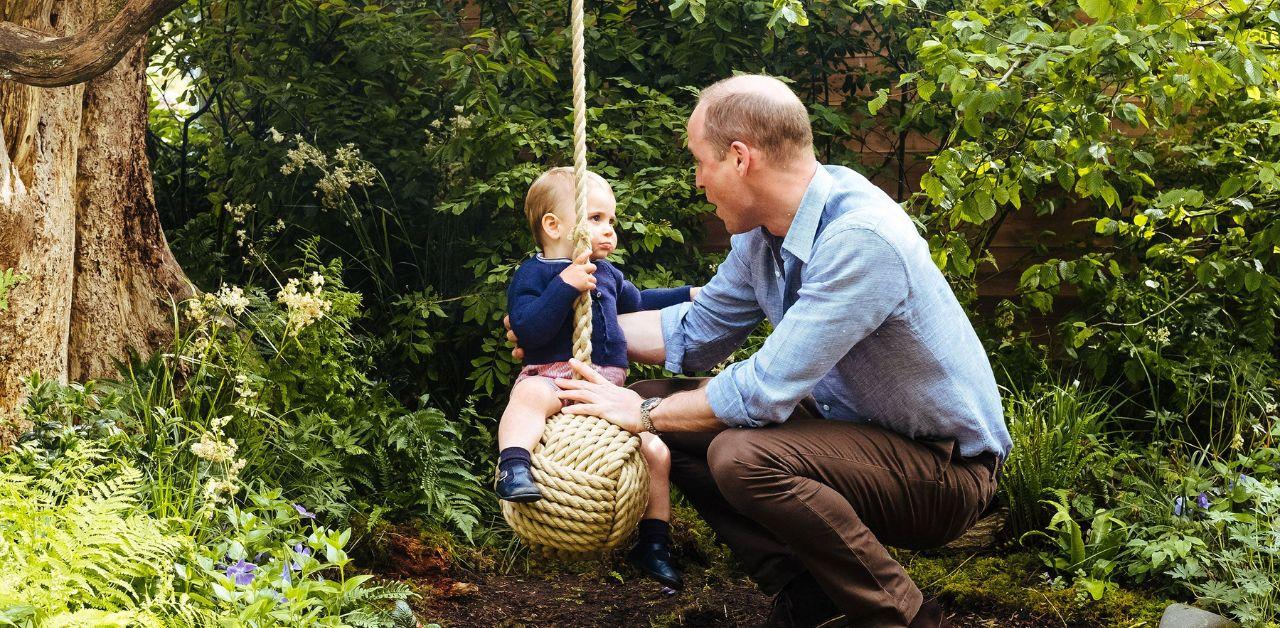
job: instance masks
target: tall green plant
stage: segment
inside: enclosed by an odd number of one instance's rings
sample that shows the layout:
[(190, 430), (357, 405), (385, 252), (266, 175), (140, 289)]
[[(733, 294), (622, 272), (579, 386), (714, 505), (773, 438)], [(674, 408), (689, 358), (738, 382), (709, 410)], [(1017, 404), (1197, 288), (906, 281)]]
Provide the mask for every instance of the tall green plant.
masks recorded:
[(1005, 396), (1005, 415), (1013, 445), (1010, 456), (1004, 464), (1000, 488), (1011, 510), (1006, 531), (1016, 536), (1044, 529), (1054, 511), (1050, 499), (1057, 495), (1059, 500), (1068, 500), (1059, 491), (1086, 489), (1093, 465), (1106, 455), (1102, 435), (1109, 416), (1109, 404), (1105, 395), (1083, 391), (1077, 385), (1050, 384), (1029, 391), (1015, 390)]

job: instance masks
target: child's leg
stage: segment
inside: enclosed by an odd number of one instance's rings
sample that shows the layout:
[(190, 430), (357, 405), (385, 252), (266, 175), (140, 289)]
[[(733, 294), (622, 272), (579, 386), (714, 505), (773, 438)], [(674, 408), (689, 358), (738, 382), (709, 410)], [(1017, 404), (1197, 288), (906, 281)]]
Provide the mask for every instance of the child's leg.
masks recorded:
[(547, 418), (559, 412), (562, 401), (557, 397), (555, 385), (545, 378), (531, 377), (516, 384), (513, 388), (507, 405), (500, 421), (498, 432), (498, 446), (500, 450), (512, 447), (519, 447), (531, 451), (541, 438)]
[(628, 554), (628, 560), (648, 576), (669, 587), (680, 590), (683, 586), (682, 574), (671, 557), (669, 523), (671, 511), (669, 487), (670, 451), (660, 439), (652, 434), (641, 433), (641, 451), (649, 467), (650, 483), (648, 507), (639, 523), (637, 543)]
[(664, 521), (669, 521), (671, 512), (669, 475), (671, 462), (669, 450), (659, 437), (646, 432), (639, 435), (642, 441), (641, 452), (648, 466), (650, 481), (648, 507), (643, 515), (643, 519), (658, 519)]

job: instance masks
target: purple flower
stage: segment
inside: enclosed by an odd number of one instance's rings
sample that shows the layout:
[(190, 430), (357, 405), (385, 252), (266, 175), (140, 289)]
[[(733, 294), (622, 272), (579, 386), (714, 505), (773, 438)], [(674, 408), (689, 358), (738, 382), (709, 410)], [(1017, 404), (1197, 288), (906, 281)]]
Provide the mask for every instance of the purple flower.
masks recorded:
[(300, 517), (308, 519), (314, 519), (316, 515), (312, 513), (305, 509), (306, 508), (299, 504), (293, 504), (294, 509), (297, 511)]
[(1210, 507), (1210, 503), (1206, 492), (1201, 492), (1197, 497), (1196, 502), (1199, 507), (1206, 510)]
[(1183, 514), (1183, 510), (1184, 500), (1182, 496), (1179, 496), (1174, 499), (1173, 514), (1176, 516), (1180, 516)]
[[(310, 557), (312, 553), (311, 549), (302, 545), (301, 543), (297, 543), (294, 547), (294, 552), (304, 557)], [(300, 562), (296, 560), (291, 560), (288, 567), (292, 570), (300, 571), (303, 568)]]
[(246, 586), (253, 582), (254, 578), (253, 572), (258, 566), (242, 559), (226, 568), (226, 575), (234, 580), (237, 586)]

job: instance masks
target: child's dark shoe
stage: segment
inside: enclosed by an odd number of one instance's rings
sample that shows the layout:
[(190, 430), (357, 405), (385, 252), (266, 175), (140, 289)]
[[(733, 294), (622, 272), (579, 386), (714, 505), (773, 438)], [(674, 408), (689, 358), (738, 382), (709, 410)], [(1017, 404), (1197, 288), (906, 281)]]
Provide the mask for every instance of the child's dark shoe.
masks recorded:
[(673, 561), (668, 543), (642, 540), (636, 544), (628, 554), (627, 558), (630, 563), (645, 574), (662, 584), (676, 590), (681, 590), (683, 586), (682, 574)]
[(517, 463), (499, 466), (495, 488), (499, 498), (507, 501), (523, 503), (538, 501), (543, 497), (532, 477), (530, 465)]

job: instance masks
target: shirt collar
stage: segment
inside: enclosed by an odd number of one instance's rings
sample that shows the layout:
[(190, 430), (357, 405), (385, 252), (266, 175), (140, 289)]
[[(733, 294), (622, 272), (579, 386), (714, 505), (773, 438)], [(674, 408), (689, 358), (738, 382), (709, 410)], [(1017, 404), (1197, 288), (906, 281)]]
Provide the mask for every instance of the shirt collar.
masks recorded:
[(819, 163), (802, 199), (781, 246), (803, 263), (807, 264), (823, 212), (833, 184), (833, 177)]

